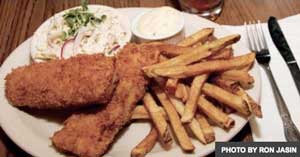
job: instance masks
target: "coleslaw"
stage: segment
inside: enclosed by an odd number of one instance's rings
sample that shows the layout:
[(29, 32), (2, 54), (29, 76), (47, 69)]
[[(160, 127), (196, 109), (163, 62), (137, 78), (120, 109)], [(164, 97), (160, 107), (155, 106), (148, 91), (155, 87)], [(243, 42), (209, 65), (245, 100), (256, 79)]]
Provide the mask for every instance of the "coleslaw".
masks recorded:
[(35, 60), (39, 60), (66, 59), (79, 54), (87, 54), (102, 53), (107, 56), (113, 56), (131, 39), (128, 39), (128, 33), (121, 23), (121, 18), (117, 12), (113, 9), (108, 7), (92, 7), (82, 6), (54, 15), (46, 26), (42, 26), (34, 33), (34, 41), (32, 44), (32, 58)]

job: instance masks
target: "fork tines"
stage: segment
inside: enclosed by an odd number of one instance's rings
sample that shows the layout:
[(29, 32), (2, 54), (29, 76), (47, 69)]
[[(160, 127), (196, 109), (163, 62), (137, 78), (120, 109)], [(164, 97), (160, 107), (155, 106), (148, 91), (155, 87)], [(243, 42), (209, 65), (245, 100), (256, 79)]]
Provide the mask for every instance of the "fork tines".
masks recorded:
[(253, 51), (258, 52), (264, 49), (267, 49), (267, 46), (265, 38), (263, 33), (263, 29), (261, 24), (259, 20), (256, 22), (252, 22), (250, 21), (248, 25), (246, 21), (244, 24), (247, 35), (247, 39), (248, 47)]

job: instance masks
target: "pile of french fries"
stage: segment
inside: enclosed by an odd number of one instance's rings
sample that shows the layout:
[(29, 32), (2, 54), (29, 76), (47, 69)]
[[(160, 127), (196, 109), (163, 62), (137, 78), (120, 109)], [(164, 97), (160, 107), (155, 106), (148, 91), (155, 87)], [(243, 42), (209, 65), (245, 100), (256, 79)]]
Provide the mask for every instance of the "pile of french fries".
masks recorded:
[(152, 123), (152, 128), (148, 135), (132, 150), (131, 157), (141, 157), (146, 155), (154, 146), (156, 142), (160, 142), (165, 149), (170, 149), (175, 137), (183, 151), (192, 152), (195, 148), (191, 141), (192, 137), (197, 139), (203, 144), (207, 144), (215, 141), (215, 135), (213, 127), (215, 125), (229, 131), (235, 125), (235, 121), (228, 115), (234, 112), (241, 115), (246, 118), (252, 115), (262, 118), (261, 106), (255, 102), (245, 91), (253, 86), (254, 82), (253, 78), (249, 73), (255, 59), (255, 54), (251, 52), (240, 56), (233, 56), (232, 44), (239, 41), (241, 35), (232, 35), (223, 37), (218, 39), (213, 35), (215, 29), (211, 28), (205, 28), (184, 39), (176, 45), (172, 45), (164, 43), (149, 43), (158, 47), (161, 50), (160, 63), (142, 68), (146, 75), (153, 80), (149, 92), (143, 97), (143, 105), (138, 105), (135, 109), (132, 115), (132, 121), (143, 119)]

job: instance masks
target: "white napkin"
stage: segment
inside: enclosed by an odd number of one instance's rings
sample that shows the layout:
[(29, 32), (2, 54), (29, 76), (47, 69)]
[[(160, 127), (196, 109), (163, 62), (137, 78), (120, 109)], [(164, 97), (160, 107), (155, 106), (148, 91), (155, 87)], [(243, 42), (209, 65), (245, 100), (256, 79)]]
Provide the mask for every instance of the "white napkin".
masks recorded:
[[(254, 141), (286, 141), (284, 135), (282, 122), (277, 108), (275, 99), (272, 90), (270, 83), (264, 70), (261, 68), (262, 84), (262, 88), (261, 103), (263, 115), (263, 119), (254, 118), (250, 120), (250, 124)], [(294, 122), (300, 131), (300, 96), (297, 91), (294, 81), (287, 66), (282, 57), (273, 43), (267, 27), (267, 24), (263, 24), (264, 32), (271, 55), (271, 61), (270, 65), (277, 84), (284, 99), (287, 105), (291, 115)], [(280, 20), (279, 19), (279, 23), (296, 60), (300, 67), (300, 16), (299, 14)], [(240, 33), (242, 36), (241, 40), (245, 40), (246, 36), (244, 26), (223, 26), (234, 32)]]

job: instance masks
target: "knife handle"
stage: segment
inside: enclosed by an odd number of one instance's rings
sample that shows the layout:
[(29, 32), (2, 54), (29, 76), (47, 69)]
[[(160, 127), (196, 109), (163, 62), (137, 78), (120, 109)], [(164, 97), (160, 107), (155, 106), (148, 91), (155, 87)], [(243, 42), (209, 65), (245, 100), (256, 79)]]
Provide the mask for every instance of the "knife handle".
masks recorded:
[(300, 94), (300, 71), (296, 61), (292, 62), (294, 63), (289, 63), (288, 66), (292, 75), (298, 91), (299, 96)]
[(274, 93), (275, 98), (276, 102), (279, 112), (281, 118), (283, 123), (284, 129), (284, 133), (287, 141), (300, 141), (300, 135), (299, 131), (293, 122), (290, 115), (289, 111), (283, 98), (276, 83), (271, 70), (269, 66), (262, 66), (266, 72), (271, 84), (273, 93)]

